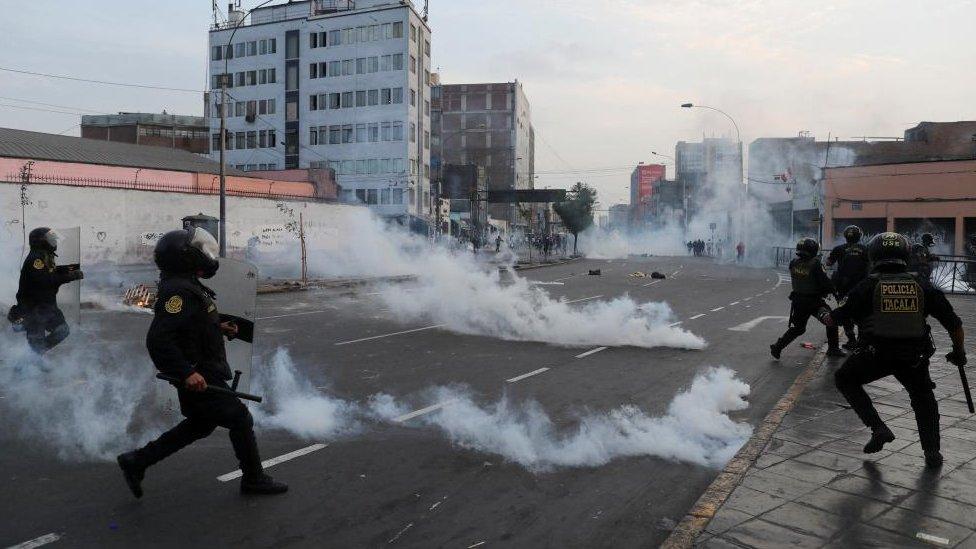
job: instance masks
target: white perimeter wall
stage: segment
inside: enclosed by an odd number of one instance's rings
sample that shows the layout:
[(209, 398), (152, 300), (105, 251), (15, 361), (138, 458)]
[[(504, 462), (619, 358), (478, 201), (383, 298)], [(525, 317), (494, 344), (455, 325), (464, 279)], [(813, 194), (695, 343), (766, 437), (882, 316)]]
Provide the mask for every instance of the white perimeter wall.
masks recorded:
[[(168, 231), (182, 228), (182, 217), (201, 213), (217, 217), (219, 212), (218, 196), (34, 184), (28, 187), (29, 204), (25, 207), (27, 231), (39, 226), (62, 227), (81, 226), (82, 263), (90, 266), (102, 263), (123, 264), (143, 264), (152, 262), (152, 250), (157, 238)], [(369, 214), (364, 207), (299, 201), (281, 201), (255, 198), (227, 197), (228, 256), (243, 257), (250, 243), (251, 257), (257, 256), (267, 261), (299, 264), (297, 226), (300, 212), (304, 218), (306, 237), (310, 250), (332, 250), (344, 236), (343, 230)], [(20, 266), (21, 230), (20, 185), (0, 183), (0, 263), (3, 267)]]

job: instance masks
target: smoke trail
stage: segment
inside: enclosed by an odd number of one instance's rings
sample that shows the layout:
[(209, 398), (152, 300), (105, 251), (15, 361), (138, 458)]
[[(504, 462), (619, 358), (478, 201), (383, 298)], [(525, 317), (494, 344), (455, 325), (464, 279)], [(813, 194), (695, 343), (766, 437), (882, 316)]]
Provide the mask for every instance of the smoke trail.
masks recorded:
[(251, 409), (257, 426), (272, 429), (282, 429), (304, 438), (328, 438), (353, 432), (359, 428), (356, 418), (357, 408), (355, 404), (330, 397), (316, 389), (308, 379), (298, 372), (287, 350), (279, 347), (268, 365), (258, 367), (253, 370), (253, 391), (266, 397), (261, 406)]
[[(493, 404), (483, 407), (476, 404), (469, 393), (452, 388), (437, 388), (434, 398), (439, 402), (452, 402), (440, 410), (424, 417), (423, 423), (438, 428), (459, 446), (500, 455), (533, 471), (546, 471), (558, 467), (589, 467), (603, 465), (616, 458), (632, 456), (652, 456), (718, 468), (723, 466), (752, 434), (749, 424), (734, 422), (727, 412), (746, 408), (749, 386), (735, 377), (734, 372), (726, 368), (716, 368), (696, 376), (689, 389), (676, 395), (670, 404), (666, 416), (652, 417), (636, 406), (626, 405), (602, 414), (587, 414), (580, 417), (578, 425), (568, 432), (560, 433), (542, 407), (533, 401), (518, 405), (505, 397)], [(390, 419), (406, 410), (387, 395), (376, 395), (370, 401), (376, 415)]]

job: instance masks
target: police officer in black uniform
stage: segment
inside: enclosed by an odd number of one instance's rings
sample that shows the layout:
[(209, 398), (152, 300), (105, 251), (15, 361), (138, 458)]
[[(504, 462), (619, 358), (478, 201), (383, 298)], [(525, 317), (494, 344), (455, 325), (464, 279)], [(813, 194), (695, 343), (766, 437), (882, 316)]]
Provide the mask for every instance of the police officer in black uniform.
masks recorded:
[[(834, 287), (823, 268), (818, 256), (819, 244), (811, 238), (804, 238), (797, 243), (796, 250), (797, 258), (793, 259), (789, 266), (793, 290), (789, 296), (792, 303), (788, 329), (780, 339), (769, 347), (773, 358), (779, 359), (783, 349), (805, 332), (807, 323), (812, 315), (820, 319), (830, 310), (823, 299), (836, 292)], [(846, 356), (839, 346), (839, 329), (835, 326), (827, 327), (828, 347), (828, 356)]]
[(842, 323), (852, 319), (859, 323), (862, 336), (861, 344), (856, 351), (835, 373), (835, 383), (863, 423), (873, 431), (864, 453), (875, 453), (896, 437), (879, 416), (862, 385), (892, 374), (906, 388), (915, 414), (926, 465), (932, 468), (941, 466), (938, 405), (932, 390), (935, 386), (929, 375), (928, 360), (934, 351), (926, 316), (934, 316), (950, 334), (954, 348), (946, 357), (951, 364), (963, 365), (967, 362), (962, 324), (943, 293), (921, 278), (907, 271), (910, 252), (907, 239), (898, 233), (883, 233), (873, 238), (869, 245), (872, 273), (850, 292), (847, 302), (830, 315), (827, 322)]
[(37, 354), (43, 354), (67, 338), (70, 332), (62, 311), (58, 308), (56, 298), (60, 286), (69, 282), (83, 278), (83, 272), (75, 266), (56, 266), (57, 234), (48, 227), (40, 227), (29, 232), (29, 241), (30, 251), (23, 264), (20, 274), (18, 291), (16, 295), (17, 304), (10, 314), (10, 319), (24, 329), (30, 346)]
[(928, 233), (924, 233), (921, 238), (921, 243), (912, 244), (910, 262), (908, 268), (909, 272), (915, 273), (921, 278), (927, 280), (931, 280), (932, 264), (938, 261), (938, 256), (932, 253), (930, 249), (934, 244), (934, 238), (932, 234)]
[[(835, 297), (839, 303), (843, 302), (850, 290), (868, 275), (870, 267), (867, 247), (860, 243), (863, 236), (861, 229), (854, 224), (844, 229), (845, 243), (837, 246), (831, 251), (825, 263), (828, 267), (836, 264), (837, 267), (832, 278), (836, 291)], [(856, 345), (856, 335), (853, 322), (847, 322), (843, 326), (847, 341), (842, 347), (852, 350)]]
[(228, 388), (226, 381), (233, 378), (226, 357), (223, 338), (236, 336), (237, 328), (231, 323), (221, 323), (214, 300), (215, 294), (200, 282), (198, 278), (211, 278), (218, 270), (217, 243), (211, 234), (200, 228), (192, 228), (165, 233), (155, 248), (155, 261), (161, 272), (153, 320), (146, 338), (148, 350), (157, 370), (184, 381), (177, 388), (181, 411), (186, 419), (142, 448), (118, 456), (118, 461), (130, 489), (137, 498), (142, 496), (141, 482), (147, 468), (195, 441), (207, 437), (219, 426), (228, 429), (231, 442), (243, 474), (240, 487), (242, 493), (259, 494), (277, 494), (287, 491), (287, 485), (275, 481), (263, 472), (250, 413), (238, 398), (205, 391), (208, 386)]

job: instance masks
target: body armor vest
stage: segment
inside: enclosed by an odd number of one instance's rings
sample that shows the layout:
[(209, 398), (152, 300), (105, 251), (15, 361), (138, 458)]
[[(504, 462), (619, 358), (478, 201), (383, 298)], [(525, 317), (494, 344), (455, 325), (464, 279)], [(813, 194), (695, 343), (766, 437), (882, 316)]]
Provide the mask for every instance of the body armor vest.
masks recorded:
[(200, 363), (194, 364), (198, 369), (207, 370), (225, 380), (229, 380), (233, 377), (227, 361), (223, 334), (220, 327), (220, 316), (210, 290), (195, 280), (182, 277), (172, 277), (160, 282), (160, 293), (174, 294), (180, 289), (185, 290), (197, 296), (201, 301), (205, 310), (206, 323), (194, 337), (195, 341), (189, 344), (195, 347), (196, 353)]
[(928, 333), (928, 327), (925, 320), (924, 290), (913, 275), (907, 273), (880, 274), (874, 290), (872, 312), (864, 326), (867, 333), (876, 338), (893, 339), (923, 339)]
[(819, 260), (815, 257), (808, 259), (798, 259), (793, 261), (790, 266), (791, 281), (793, 290), (796, 294), (813, 296), (822, 294), (822, 290), (818, 285), (814, 275), (814, 270), (819, 268)]

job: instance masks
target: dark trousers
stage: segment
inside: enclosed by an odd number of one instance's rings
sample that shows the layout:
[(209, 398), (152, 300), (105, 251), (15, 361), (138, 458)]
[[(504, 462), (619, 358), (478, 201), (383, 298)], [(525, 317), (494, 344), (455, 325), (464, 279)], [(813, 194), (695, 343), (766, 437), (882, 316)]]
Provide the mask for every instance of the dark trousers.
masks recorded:
[[(806, 331), (806, 327), (810, 318), (820, 310), (828, 307), (822, 298), (814, 297), (797, 296), (793, 298), (788, 329), (775, 345), (781, 349), (786, 347)], [(826, 328), (829, 348), (837, 348), (839, 344), (839, 329), (835, 326)]]
[(849, 357), (835, 373), (835, 384), (864, 424), (873, 430), (883, 427), (884, 423), (863, 386), (881, 378), (892, 375), (907, 389), (915, 416), (922, 448), (927, 452), (940, 450), (940, 443), (938, 406), (933, 391), (935, 384), (930, 378), (927, 360), (920, 358), (915, 362), (905, 360), (906, 353), (896, 356), (883, 356), (867, 350), (860, 350)]
[[(173, 454), (197, 440), (207, 437), (219, 426), (228, 429), (231, 442), (242, 471), (245, 478), (252, 478), (263, 472), (255, 435), (253, 429), (253, 420), (248, 410), (240, 400), (231, 396), (208, 393), (197, 393), (178, 389), (181, 411), (186, 419), (138, 451), (139, 457), (146, 468)], [(225, 382), (208, 380), (208, 384), (228, 387)]]
[(68, 337), (70, 331), (62, 311), (54, 305), (44, 305), (35, 307), (25, 314), (23, 325), (29, 346), (38, 354), (43, 354), (63, 341)]

